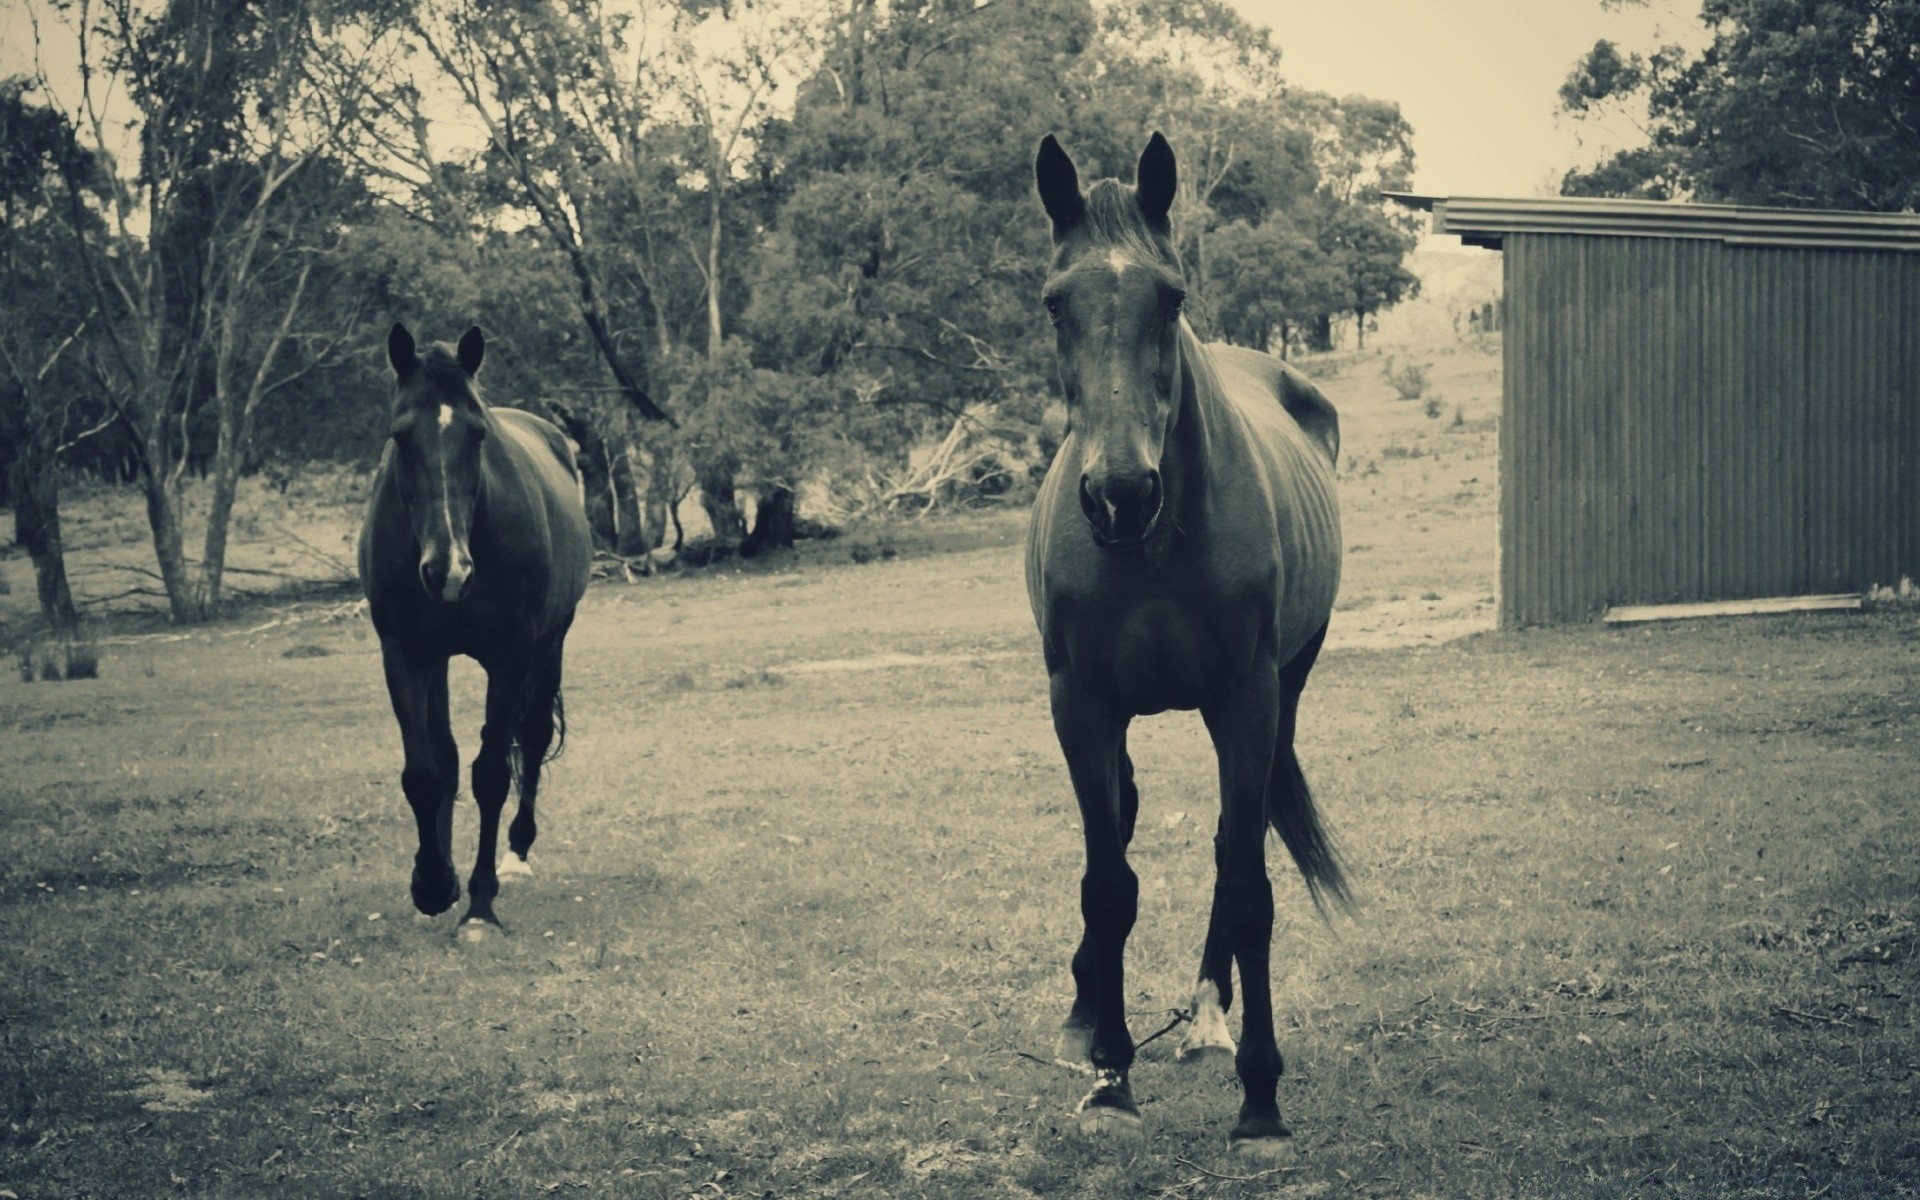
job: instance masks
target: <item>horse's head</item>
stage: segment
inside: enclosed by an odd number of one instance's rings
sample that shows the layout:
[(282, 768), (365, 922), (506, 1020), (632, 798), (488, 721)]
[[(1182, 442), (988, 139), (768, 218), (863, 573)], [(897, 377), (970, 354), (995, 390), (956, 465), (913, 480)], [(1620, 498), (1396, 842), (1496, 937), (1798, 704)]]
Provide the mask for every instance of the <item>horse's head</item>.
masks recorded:
[(1159, 467), (1166, 438), (1179, 409), (1181, 312), (1186, 293), (1182, 269), (1172, 240), (1169, 213), (1176, 189), (1176, 163), (1168, 142), (1156, 131), (1140, 156), (1134, 187), (1102, 179), (1083, 194), (1071, 159), (1050, 134), (1041, 142), (1035, 165), (1037, 188), (1052, 225), (1054, 251), (1042, 298), (1054, 328), (1070, 431), (1080, 448), (1079, 498), (1098, 545), (1110, 551), (1139, 551), (1155, 528), (1166, 495)]
[(473, 384), (484, 353), (484, 338), (477, 326), (465, 332), (454, 351), (438, 343), (418, 353), (412, 336), (402, 323), (396, 323), (389, 334), (388, 353), (397, 378), (391, 431), (394, 474), (421, 550), (419, 577), (429, 595), (451, 603), (462, 598), (473, 579), (468, 537), (481, 481), (481, 453), (488, 426), (485, 407)]

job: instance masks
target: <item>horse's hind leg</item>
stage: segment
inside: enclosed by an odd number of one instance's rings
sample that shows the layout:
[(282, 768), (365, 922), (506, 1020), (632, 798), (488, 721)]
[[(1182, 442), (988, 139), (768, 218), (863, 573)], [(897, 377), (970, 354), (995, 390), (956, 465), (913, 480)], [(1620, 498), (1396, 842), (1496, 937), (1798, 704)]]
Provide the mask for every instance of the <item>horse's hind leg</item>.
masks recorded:
[[(1233, 1001), (1232, 966), (1233, 957), (1222, 927), (1219, 893), (1216, 889), (1190, 1007), (1190, 1022), (1176, 1053), (1176, 1060), (1196, 1061), (1212, 1056), (1233, 1057), (1237, 1048), (1225, 1016)], [(1225, 827), (1224, 814), (1214, 840), (1216, 878), (1222, 873)]]
[(524, 659), (516, 656), (486, 664), (488, 676), (485, 723), (482, 733), (482, 744), (472, 766), (471, 788), (480, 816), (479, 844), (473, 872), (469, 881), (470, 906), (461, 923), (464, 936), (483, 938), (488, 927), (500, 927), (492, 906), (499, 889), (496, 865), (500, 817), (512, 779), (511, 753), (525, 698), (527, 667)]
[(433, 740), (435, 768), (443, 789), (438, 818), (438, 835), (443, 859), (452, 871), (452, 824), (459, 787), (460, 767), (457, 742), (452, 732), (447, 669), (445, 663), (429, 678), (428, 699), (429, 725)]
[[(1072, 1061), (1087, 1059), (1090, 1053), (1096, 1007), (1094, 1000), (1093, 977), (1094, 951), (1090, 933), (1085, 932), (1072, 959), (1072, 973), (1075, 984), (1075, 998), (1061, 1029), (1060, 1039), (1056, 1047), (1056, 1057)], [(1130, 845), (1137, 821), (1139, 798), (1123, 729), (1118, 750), (1118, 791), (1120, 823), (1123, 847)]]
[(526, 705), (520, 719), (518, 739), (522, 760), (516, 816), (508, 829), (510, 854), (501, 858), (500, 874), (531, 875), (527, 857), (537, 837), (536, 801), (543, 762), (553, 741), (560, 712), (563, 648), (566, 631), (564, 627), (537, 642), (533, 662), (529, 672)]
[(459, 898), (460, 888), (449, 850), (452, 797), (457, 787), (457, 762), (449, 775), (441, 754), (452, 742), (446, 723), (446, 659), (430, 660), (408, 655), (401, 647), (382, 639), (382, 654), (389, 694), (402, 737), (404, 760), (402, 788), (416, 821), (419, 844), (412, 875), (411, 893), (416, 909), (430, 916), (446, 911)]
[[(1232, 966), (1233, 956), (1223, 929), (1220, 896), (1217, 889), (1200, 961), (1189, 1027), (1175, 1056), (1179, 1059), (1206, 1057), (1211, 1051), (1233, 1056), (1237, 1049), (1225, 1016), (1233, 1002)], [(1292, 747), (1299, 698), (1326, 635), (1325, 626), (1280, 672), (1280, 716), (1268, 784), (1269, 805), (1296, 787), (1304, 794), (1305, 783)], [(1215, 841), (1216, 879), (1225, 872), (1226, 813), (1224, 803)]]
[(1277, 1106), (1277, 1083), (1284, 1066), (1274, 1037), (1269, 968), (1273, 910), (1272, 888), (1265, 867), (1266, 797), (1284, 705), (1277, 663), (1203, 711), (1219, 760), (1222, 800), (1221, 828), (1216, 845), (1217, 874), (1213, 907), (1216, 932), (1238, 965), (1242, 1008), (1242, 1034), (1234, 1063), (1243, 1088), (1243, 1104), (1228, 1143), (1233, 1149), (1259, 1152), (1277, 1150), (1288, 1133)]

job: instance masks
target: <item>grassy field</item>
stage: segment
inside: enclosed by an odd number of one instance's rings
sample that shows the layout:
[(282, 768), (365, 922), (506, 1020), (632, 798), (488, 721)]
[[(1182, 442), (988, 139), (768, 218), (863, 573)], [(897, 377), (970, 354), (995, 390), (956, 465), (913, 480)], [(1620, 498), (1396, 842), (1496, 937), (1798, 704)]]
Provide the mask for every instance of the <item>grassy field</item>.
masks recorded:
[[(1229, 1066), (1174, 1063), (1175, 1033), (1144, 1047), (1133, 1077), (1149, 1130), (1141, 1144), (1085, 1144), (1067, 1118), (1086, 1081), (1048, 1060), (1069, 996), (1081, 844), (1018, 573), (1019, 514), (862, 530), (765, 570), (697, 573), (593, 590), (570, 645), (570, 746), (548, 776), (534, 880), (510, 881), (498, 907), (511, 936), (474, 948), (406, 901), (413, 832), (398, 786), (399, 751), (365, 617), (312, 606), (183, 637), (108, 641), (99, 681), (0, 685), (0, 1104), (0, 1197), (528, 1197), (1883, 1196), (1920, 1191), (1920, 912), (1914, 742), (1920, 735), (1920, 624), (1910, 612), (1451, 636), (1491, 622), (1490, 434), (1469, 400), (1461, 426), (1379, 395), (1348, 422), (1348, 595), (1303, 707), (1300, 757), (1346, 850), (1364, 907), (1326, 926), (1276, 848), (1276, 1008), (1298, 1158), (1270, 1171), (1224, 1152), (1238, 1094)], [(1129, 955), (1135, 1037), (1158, 1030), (1189, 992), (1211, 885), (1213, 759), (1197, 717), (1138, 722), (1142, 910)], [(477, 745), (480, 675), (457, 666), (454, 721), (466, 755)], [(1434, 372), (1457, 395), (1487, 371), (1465, 359)], [(464, 800), (455, 829), (465, 876), (475, 820)]]

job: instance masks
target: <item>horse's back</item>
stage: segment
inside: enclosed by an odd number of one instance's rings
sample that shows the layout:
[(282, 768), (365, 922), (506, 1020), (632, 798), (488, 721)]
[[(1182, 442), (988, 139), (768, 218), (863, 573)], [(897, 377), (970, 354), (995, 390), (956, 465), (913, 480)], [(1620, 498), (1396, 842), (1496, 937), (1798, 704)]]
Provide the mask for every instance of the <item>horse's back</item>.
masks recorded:
[(1311, 379), (1289, 364), (1269, 354), (1224, 343), (1210, 343), (1207, 348), (1230, 393), (1245, 395), (1249, 393), (1276, 400), (1302, 431), (1321, 448), (1330, 464), (1337, 463), (1340, 440), (1338, 415), (1332, 403)]
[(1233, 489), (1239, 503), (1268, 507), (1273, 522), (1274, 550), (1279, 559), (1281, 586), (1276, 602), (1280, 626), (1285, 632), (1281, 661), (1287, 661), (1327, 622), (1337, 592), (1343, 551), (1334, 473), (1339, 443), (1337, 414), (1328, 398), (1304, 375), (1269, 355), (1242, 348), (1215, 344), (1207, 347), (1229, 410), (1237, 415), (1247, 443), (1235, 474), (1247, 486)]
[(556, 605), (571, 608), (583, 594), (590, 574), (592, 550), (591, 533), (585, 512), (582, 480), (572, 445), (563, 432), (546, 419), (524, 410), (496, 406), (490, 410), (500, 429), (513, 446), (515, 460), (535, 484), (545, 511), (548, 536), (552, 557), (552, 577), (557, 586)]

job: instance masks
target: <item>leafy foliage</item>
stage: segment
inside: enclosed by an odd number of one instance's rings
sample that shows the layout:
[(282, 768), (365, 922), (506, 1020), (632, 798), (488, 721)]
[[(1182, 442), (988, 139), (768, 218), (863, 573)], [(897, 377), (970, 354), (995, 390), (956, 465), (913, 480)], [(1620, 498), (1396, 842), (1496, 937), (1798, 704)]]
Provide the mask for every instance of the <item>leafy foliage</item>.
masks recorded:
[[(98, 111), (70, 101), (62, 222), (82, 222), (87, 296), (107, 312), (81, 344), (94, 405), (121, 417), (94, 445), (116, 448), (164, 509), (187, 468), (226, 479), (267, 459), (369, 461), (378, 451), (387, 384), (377, 333), (397, 317), (436, 337), (480, 322), (495, 348), (484, 383), (496, 401), (565, 410), (571, 427), (599, 448), (606, 544), (643, 550), (661, 537), (663, 506), (698, 482), (718, 527), (729, 524), (735, 486), (763, 493), (849, 486), (872, 500), (906, 469), (912, 447), (975, 435), (1045, 454), (1053, 359), (1036, 301), (1049, 243), (1032, 191), (1032, 149), (1050, 131), (1069, 143), (1088, 174), (1127, 177), (1147, 131), (1165, 130), (1181, 158), (1174, 222), (1205, 332), (1282, 352), (1409, 295), (1406, 234), (1378, 196), (1411, 176), (1411, 131), (1393, 102), (1291, 88), (1274, 38), (1219, 0), (1085, 1), (841, 0), (829, 9), (768, 0), (647, 0), (613, 9), (588, 0), (409, 0), (396, 4), (343, 0), (177, 0), (160, 8), (110, 0), (104, 21), (67, 27), (92, 48), (93, 82), (131, 97), (133, 138), (118, 143)], [(60, 113), (13, 93), (0, 136), (0, 171), (40, 155)], [(186, 560), (155, 527), (170, 590)]]
[(1693, 198), (1716, 202), (1899, 211), (1920, 207), (1920, 60), (1912, 50), (1920, 41), (1920, 3), (1913, 0), (1705, 0), (1700, 14), (1712, 40), (1696, 53), (1672, 45), (1643, 56), (1600, 41), (1576, 64), (1560, 93), (1562, 111), (1579, 118), (1623, 110), (1649, 131), (1650, 144), (1617, 153), (1590, 169), (1568, 173), (1561, 187), (1565, 194)]

